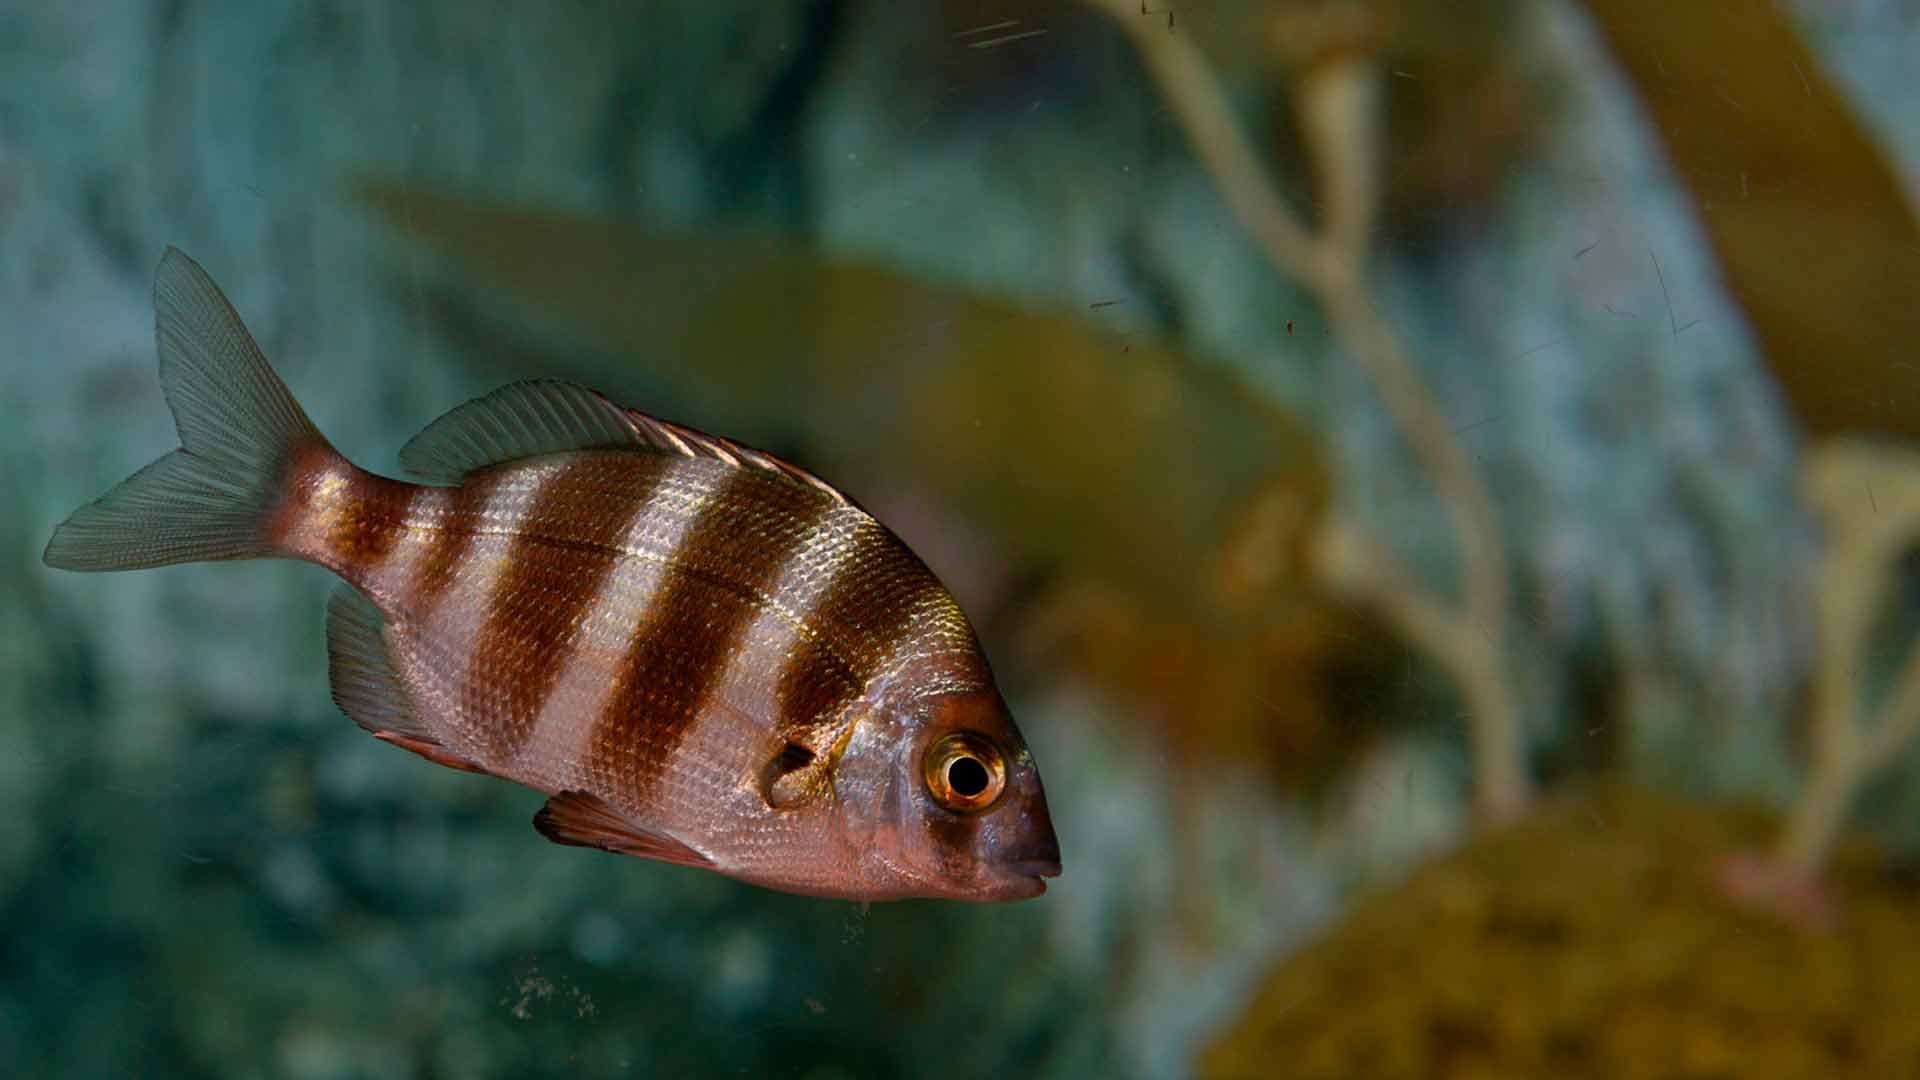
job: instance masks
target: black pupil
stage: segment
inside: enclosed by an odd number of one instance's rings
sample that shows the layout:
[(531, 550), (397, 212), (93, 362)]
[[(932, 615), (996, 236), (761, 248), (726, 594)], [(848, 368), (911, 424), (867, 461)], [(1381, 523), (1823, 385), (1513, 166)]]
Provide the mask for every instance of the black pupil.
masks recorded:
[(948, 784), (953, 792), (965, 798), (973, 798), (984, 792), (989, 784), (988, 771), (977, 758), (963, 756), (955, 759), (948, 765), (947, 776)]

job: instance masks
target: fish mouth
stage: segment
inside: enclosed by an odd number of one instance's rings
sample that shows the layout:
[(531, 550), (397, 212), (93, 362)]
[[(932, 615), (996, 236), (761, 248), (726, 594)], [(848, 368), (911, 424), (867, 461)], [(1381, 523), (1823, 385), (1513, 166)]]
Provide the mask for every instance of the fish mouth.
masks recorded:
[(1060, 876), (1062, 868), (1059, 858), (1035, 858), (1018, 860), (1005, 865), (1007, 870), (1015, 874), (1036, 878), (1047, 878)]
[(1055, 858), (1018, 859), (1001, 865), (1009, 883), (1015, 891), (1017, 898), (1027, 898), (1042, 895), (1047, 887), (1045, 879), (1059, 876), (1062, 869), (1059, 859)]

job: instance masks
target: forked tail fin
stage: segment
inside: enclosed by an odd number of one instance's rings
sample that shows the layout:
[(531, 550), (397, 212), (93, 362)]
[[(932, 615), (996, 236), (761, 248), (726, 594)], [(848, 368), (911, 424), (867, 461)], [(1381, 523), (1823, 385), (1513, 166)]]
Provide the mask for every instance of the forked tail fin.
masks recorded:
[(154, 290), (160, 380), (183, 444), (77, 511), (56, 529), (42, 557), (49, 566), (76, 571), (126, 570), (188, 562), (261, 557), (276, 554), (266, 530), (295, 454), (304, 449), (331, 450), (269, 365), (232, 306), (204, 270), (184, 253), (169, 247), (158, 266)]

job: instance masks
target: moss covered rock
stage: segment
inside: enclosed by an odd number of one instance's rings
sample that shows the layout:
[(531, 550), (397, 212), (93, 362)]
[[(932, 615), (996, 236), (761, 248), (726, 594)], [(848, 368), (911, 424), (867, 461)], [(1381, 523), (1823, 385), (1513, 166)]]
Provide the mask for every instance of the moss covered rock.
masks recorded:
[(1197, 1072), (1206, 1077), (1570, 1077), (1810, 1078), (1920, 1075), (1920, 891), (1883, 871), (1870, 850), (1843, 849), (1834, 870), (1846, 911), (1832, 931), (1809, 932), (1733, 905), (1714, 883), (1721, 856), (1766, 842), (1776, 826), (1762, 813), (1675, 803), (1638, 792), (1609, 790), (1557, 803), (1521, 825), (1491, 835), (1359, 905), (1330, 935), (1278, 965), (1248, 1008), (1200, 1057)]

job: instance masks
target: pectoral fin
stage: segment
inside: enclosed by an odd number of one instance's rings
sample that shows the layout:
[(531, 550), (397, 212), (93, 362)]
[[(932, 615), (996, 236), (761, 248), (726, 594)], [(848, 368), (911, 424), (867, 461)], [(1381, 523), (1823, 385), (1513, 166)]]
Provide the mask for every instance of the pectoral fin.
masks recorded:
[(761, 793), (770, 809), (787, 810), (834, 796), (833, 776), (854, 730), (854, 723), (848, 722), (840, 725), (823, 725), (788, 732), (778, 751), (762, 768), (759, 778)]
[(675, 839), (636, 826), (599, 797), (584, 792), (570, 791), (553, 795), (533, 819), (535, 829), (556, 844), (587, 847), (692, 867), (713, 868), (712, 860)]

